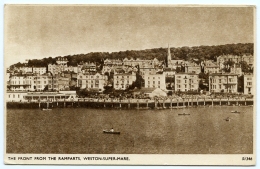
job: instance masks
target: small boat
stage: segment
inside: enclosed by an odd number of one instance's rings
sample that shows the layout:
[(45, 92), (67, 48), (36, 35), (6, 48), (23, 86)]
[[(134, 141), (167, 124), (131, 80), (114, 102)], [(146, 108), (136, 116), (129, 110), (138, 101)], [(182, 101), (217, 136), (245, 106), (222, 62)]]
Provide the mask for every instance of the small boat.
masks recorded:
[(180, 115), (189, 115), (191, 114), (183, 113), (181, 114), (177, 114)]
[(103, 130), (103, 133), (110, 134), (120, 134), (120, 132), (107, 130)]
[(232, 119), (228, 117), (225, 119), (223, 120), (227, 121), (230, 121)]
[(238, 111), (231, 111), (231, 113), (241, 113)]
[(41, 110), (46, 111), (51, 111), (53, 109), (47, 109), (49, 108), (46, 109), (44, 108)]

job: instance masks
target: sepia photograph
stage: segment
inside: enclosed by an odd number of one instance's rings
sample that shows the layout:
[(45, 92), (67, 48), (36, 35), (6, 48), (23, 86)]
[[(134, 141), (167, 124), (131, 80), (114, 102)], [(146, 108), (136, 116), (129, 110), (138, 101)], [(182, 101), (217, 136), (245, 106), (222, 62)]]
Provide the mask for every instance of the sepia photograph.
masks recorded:
[(4, 121), (5, 131), (4, 160), (5, 164), (30, 164), (139, 165), (255, 165), (256, 157), (256, 115), (255, 109), (256, 85), (255, 66), (256, 68), (255, 6), (229, 5), (216, 6), (198, 5), (20, 5), (9, 4), (4, 6)]

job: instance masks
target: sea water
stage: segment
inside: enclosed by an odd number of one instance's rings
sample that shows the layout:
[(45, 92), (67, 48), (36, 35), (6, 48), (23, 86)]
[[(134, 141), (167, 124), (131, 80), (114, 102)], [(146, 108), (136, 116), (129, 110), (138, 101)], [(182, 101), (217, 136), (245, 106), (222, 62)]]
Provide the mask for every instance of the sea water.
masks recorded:
[[(151, 110), (129, 110), (70, 108), (59, 108), (48, 111), (43, 111), (39, 109), (8, 109), (6, 116), (6, 153), (22, 153), (67, 154), (249, 154), (253, 153), (253, 107), (238, 107), (234, 106), (228, 107), (218, 107), (204, 107), (179, 109)], [(120, 135), (114, 134), (104, 134), (103, 130), (112, 128), (116, 131), (120, 131)], [(230, 113), (235, 110), (241, 113)], [(191, 115), (177, 115), (183, 113)], [(224, 120), (229, 117), (230, 121)]]

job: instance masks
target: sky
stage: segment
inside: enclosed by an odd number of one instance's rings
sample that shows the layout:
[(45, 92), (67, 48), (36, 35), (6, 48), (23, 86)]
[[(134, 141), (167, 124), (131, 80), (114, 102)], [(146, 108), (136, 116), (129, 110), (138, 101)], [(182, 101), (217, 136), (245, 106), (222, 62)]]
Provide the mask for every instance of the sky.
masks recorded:
[(167, 47), (169, 43), (171, 47), (193, 46), (206, 45), (215, 45), (235, 43), (254, 43), (254, 11), (253, 7), (179, 7), (166, 5), (162, 6), (140, 6), (119, 6), (121, 5), (113, 6), (75, 6), (33, 5), (6, 5), (4, 11), (4, 44), (5, 62), (7, 66), (19, 62), (23, 62), (27, 59), (40, 59), (46, 57), (52, 57), (94, 52), (115, 52), (129, 50), (139, 50), (164, 47)]

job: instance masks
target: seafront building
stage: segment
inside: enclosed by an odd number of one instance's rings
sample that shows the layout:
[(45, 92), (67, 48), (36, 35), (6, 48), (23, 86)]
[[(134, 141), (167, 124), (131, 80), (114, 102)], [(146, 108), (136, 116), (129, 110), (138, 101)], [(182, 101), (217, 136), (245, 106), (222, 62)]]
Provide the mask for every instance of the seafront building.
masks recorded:
[(10, 91), (30, 91), (34, 89), (36, 84), (35, 77), (36, 79), (36, 75), (31, 73), (24, 74), (20, 73), (16, 73), (18, 74), (11, 74), (9, 80), (9, 85), (8, 87)]
[(209, 74), (209, 91), (212, 92), (220, 92), (231, 93), (235, 93), (237, 92), (238, 84), (238, 76), (237, 74), (227, 73), (211, 73), (213, 74)]
[(144, 87), (147, 88), (159, 88), (163, 90), (166, 90), (165, 75), (164, 73), (157, 73), (155, 74), (145, 74), (144, 77), (145, 84)]
[(253, 74), (245, 74), (244, 77), (244, 94), (251, 94), (255, 92), (254, 89), (255, 89), (254, 85), (253, 81), (254, 83), (254, 78)]
[(136, 81), (136, 74), (133, 72), (129, 73), (115, 73), (113, 77), (113, 85), (115, 90), (124, 90), (126, 89)]
[(103, 75), (99, 73), (79, 73), (77, 76), (77, 86), (81, 89), (89, 88), (90, 89), (97, 90), (98, 92), (102, 92), (104, 90), (104, 86), (106, 86), (107, 82), (107, 76)]
[[(216, 58), (217, 61), (211, 60), (201, 61), (198, 59), (193, 59), (189, 61), (181, 60), (182, 59), (172, 60), (170, 47), (168, 45), (167, 56), (161, 61), (156, 58), (148, 60), (136, 59), (131, 58), (117, 59), (105, 59), (103, 63), (91, 62), (85, 62), (81, 61), (77, 66), (68, 66), (69, 60), (65, 57), (56, 57), (56, 63), (51, 63), (44, 67), (28, 67), (26, 63), (24, 67), (12, 67), (12, 70), (8, 69), (7, 90), (15, 92), (22, 91), (58, 91), (74, 89), (78, 87), (81, 89), (91, 89), (101, 93), (107, 85), (112, 86), (116, 90), (127, 90), (136, 80), (138, 74), (143, 77), (141, 87), (148, 89), (149, 88), (157, 88), (164, 91), (168, 90), (178, 92), (198, 91), (199, 87), (199, 81), (204, 82), (204, 86), (209, 86), (209, 92), (227, 92), (236, 93), (238, 86), (238, 77), (240, 77), (244, 74), (241, 67), (240, 62), (244, 61), (252, 67), (254, 62), (254, 59), (252, 55), (235, 56), (233, 55), (223, 55)], [(253, 81), (253, 75), (246, 74), (244, 77), (244, 94), (250, 94), (254, 90)], [(225, 65), (226, 60), (235, 62), (234, 66)], [(209, 74), (209, 81), (205, 82), (205, 81), (205, 80)], [(229, 73), (220, 73), (226, 71)], [(199, 74), (202, 79), (199, 79)]]
[(36, 84), (35, 82), (36, 91), (44, 91), (42, 90), (47, 89), (48, 83), (48, 74), (44, 74), (36, 76), (36, 82), (35, 80)]
[(183, 73), (176, 73), (175, 76), (175, 92), (182, 91), (180, 92), (194, 91), (198, 91), (199, 83), (199, 81), (198, 74), (194, 73), (185, 73), (181, 72)]

